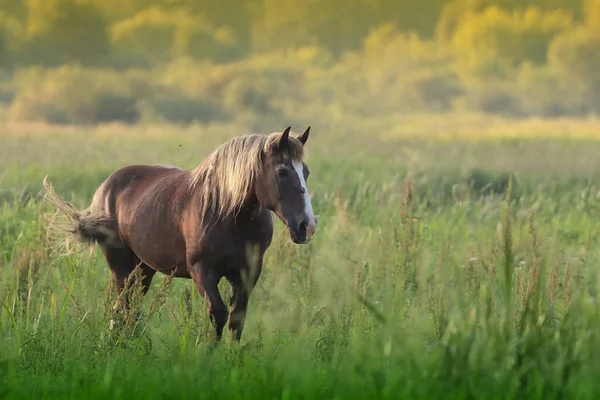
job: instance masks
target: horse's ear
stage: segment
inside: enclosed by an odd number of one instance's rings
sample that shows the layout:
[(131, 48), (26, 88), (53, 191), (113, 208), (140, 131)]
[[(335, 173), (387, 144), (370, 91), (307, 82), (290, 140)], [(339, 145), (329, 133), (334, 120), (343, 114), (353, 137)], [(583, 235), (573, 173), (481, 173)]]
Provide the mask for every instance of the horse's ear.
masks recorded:
[(297, 139), (303, 144), (301, 145), (305, 145), (308, 139), (309, 135), (309, 134), (311, 127), (309, 126), (302, 135), (297, 137)]
[(285, 129), (281, 136), (278, 144), (278, 148), (281, 150), (284, 150), (288, 145), (288, 140), (291, 127), (289, 127)]

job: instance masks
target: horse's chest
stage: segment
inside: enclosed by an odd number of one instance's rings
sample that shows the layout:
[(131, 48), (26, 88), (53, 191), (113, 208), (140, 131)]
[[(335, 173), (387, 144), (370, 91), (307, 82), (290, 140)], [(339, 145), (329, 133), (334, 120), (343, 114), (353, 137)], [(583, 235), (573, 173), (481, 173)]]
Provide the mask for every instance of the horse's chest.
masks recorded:
[(245, 230), (224, 230), (219, 233), (215, 232), (204, 242), (205, 246), (199, 251), (205, 255), (210, 255), (209, 259), (212, 259), (221, 271), (225, 273), (229, 270), (250, 267), (252, 263), (258, 261), (257, 257), (262, 256), (269, 246), (272, 238), (272, 231), (263, 227), (258, 227), (252, 232)]

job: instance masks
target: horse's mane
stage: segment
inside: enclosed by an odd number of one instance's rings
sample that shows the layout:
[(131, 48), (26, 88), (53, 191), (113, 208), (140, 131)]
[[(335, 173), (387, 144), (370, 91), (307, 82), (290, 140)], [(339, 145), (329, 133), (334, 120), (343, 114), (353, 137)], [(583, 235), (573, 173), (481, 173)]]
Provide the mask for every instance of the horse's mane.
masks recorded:
[[(220, 218), (229, 215), (235, 215), (241, 208), (263, 167), (262, 160), (262, 153), (272, 151), (275, 147), (282, 133), (273, 133), (268, 135), (261, 135), (255, 134), (236, 137), (218, 147), (191, 172), (189, 184), (194, 193), (201, 196), (200, 203), (200, 216), (204, 221), (208, 215)], [(292, 159), (303, 159), (303, 147), (300, 141), (290, 136), (288, 141), (287, 152)]]

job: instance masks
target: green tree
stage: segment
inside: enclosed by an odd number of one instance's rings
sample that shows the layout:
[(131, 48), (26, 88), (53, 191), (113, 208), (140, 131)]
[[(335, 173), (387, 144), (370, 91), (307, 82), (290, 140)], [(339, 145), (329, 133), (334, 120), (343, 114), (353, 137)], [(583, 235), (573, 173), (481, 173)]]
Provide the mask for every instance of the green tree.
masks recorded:
[(318, 42), (316, 35), (313, 31), (311, 21), (312, 17), (311, 13), (312, 9), (309, 2), (294, 0), (261, 0), (252, 7), (251, 45), (253, 50), (261, 52), (275, 51), (314, 45)]
[(596, 27), (600, 27), (600, 0), (583, 0), (584, 4), (585, 23), (590, 26)]
[(523, 11), (508, 12), (495, 7), (490, 7), (480, 13), (469, 13), (462, 20), (452, 38), (452, 49), (456, 56), (457, 63), (463, 74), (478, 76), (487, 76), (506, 77), (517, 67), (526, 61), (536, 65), (540, 65), (546, 62), (548, 45), (557, 35), (569, 29), (572, 25), (571, 15), (562, 11), (543, 12), (536, 8), (529, 8)]
[[(310, 3), (309, 18), (303, 23), (315, 36), (316, 44), (323, 46), (336, 54), (340, 54), (346, 50), (360, 48), (363, 39), (368, 33), (370, 28), (379, 25), (381, 17), (376, 3), (370, 0), (355, 0), (351, 2), (344, 0), (328, 0)], [(391, 18), (391, 22), (395, 22), (395, 18)]]
[(101, 12), (108, 21), (115, 22), (132, 17), (136, 14), (145, 9), (153, 7), (165, 7), (174, 2), (169, 0), (83, 0), (87, 3), (92, 5), (101, 11)]
[(219, 60), (225, 59), (237, 45), (235, 33), (224, 27), (215, 30), (212, 24), (201, 16), (189, 14), (185, 9), (176, 9), (168, 10), (157, 7), (153, 7), (142, 11), (130, 18), (114, 24), (111, 28), (111, 39), (116, 53), (132, 62), (137, 60), (150, 65), (163, 64), (177, 57), (188, 55), (198, 59)]
[(475, 13), (483, 10), (481, 0), (451, 0), (444, 3), (436, 25), (436, 36), (443, 42), (450, 42), (454, 33), (460, 24), (462, 18), (471, 13)]
[(543, 12), (560, 11), (566, 14), (570, 14), (575, 21), (579, 21), (584, 13), (581, 2), (590, 1), (598, 1), (596, 0), (583, 0), (579, 1), (567, 0), (452, 0), (444, 2), (436, 27), (436, 36), (444, 42), (449, 42), (464, 17), (472, 13), (480, 13), (490, 7), (496, 7), (504, 11), (511, 12), (515, 11), (522, 12), (533, 7)]
[(433, 36), (439, 19), (443, 9), (448, 0), (423, 0), (419, 1), (409, 0), (397, 0), (393, 1), (385, 0), (379, 0), (377, 8), (378, 10), (378, 19), (375, 24), (387, 23), (391, 23), (396, 26), (399, 31), (406, 33), (415, 32), (422, 38), (428, 38)]
[(97, 64), (105, 60), (109, 52), (109, 43), (107, 31), (107, 25), (103, 17), (95, 6), (76, 0), (25, 0), (28, 11), (26, 23), (25, 40), (21, 60), (26, 63), (53, 65), (68, 63), (79, 63), (85, 65)]
[(252, 48), (260, 52), (286, 50), (294, 48), (321, 46), (335, 53), (339, 54), (346, 50), (359, 48), (362, 40), (372, 26), (378, 25), (378, 6), (375, 0), (358, 0), (350, 2), (342, 0), (304, 1), (295, 0), (258, 0), (252, 7)]
[(12, 15), (0, 11), (0, 67), (11, 67), (14, 61), (13, 57), (18, 44), (16, 39), (22, 30), (22, 25), (18, 19)]
[(600, 27), (593, 27), (581, 26), (557, 37), (552, 43), (549, 50), (549, 66), (560, 74), (561, 79), (568, 84), (572, 91), (580, 93), (582, 105), (589, 111), (600, 112)]
[(223, 45), (223, 49), (218, 55), (220, 59), (224, 60), (241, 57), (248, 54), (250, 43), (250, 32), (252, 21), (252, 7), (259, 0), (171, 0), (171, 6), (176, 5), (180, 8), (184, 8), (190, 10), (192, 15), (197, 15), (208, 21), (213, 28), (216, 40)]
[(20, 0), (0, 0), (0, 12), (5, 15), (11, 16), (22, 20), (26, 17), (27, 13), (27, 9), (24, 2)]

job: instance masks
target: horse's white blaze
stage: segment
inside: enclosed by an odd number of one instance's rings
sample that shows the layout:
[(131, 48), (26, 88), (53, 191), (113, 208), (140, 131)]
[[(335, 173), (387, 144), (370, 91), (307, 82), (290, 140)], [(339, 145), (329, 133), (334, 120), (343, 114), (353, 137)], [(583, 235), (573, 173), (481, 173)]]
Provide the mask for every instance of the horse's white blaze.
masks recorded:
[(308, 191), (307, 185), (304, 177), (303, 170), (303, 166), (302, 162), (298, 161), (294, 161), (292, 164), (297, 174), (302, 187), (304, 190), (304, 211), (305, 215), (309, 218), (309, 224), (307, 228), (307, 240), (309, 240), (316, 229), (317, 224), (315, 215), (314, 214), (310, 197)]

